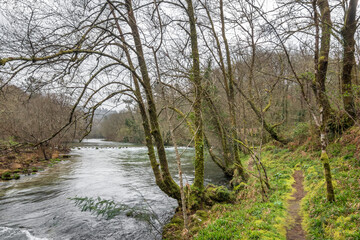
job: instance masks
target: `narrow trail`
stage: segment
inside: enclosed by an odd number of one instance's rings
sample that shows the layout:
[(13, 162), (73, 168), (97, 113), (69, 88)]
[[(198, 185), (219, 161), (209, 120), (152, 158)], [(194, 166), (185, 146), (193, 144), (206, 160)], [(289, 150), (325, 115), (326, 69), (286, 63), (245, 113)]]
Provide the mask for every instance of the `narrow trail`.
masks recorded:
[(301, 222), (302, 224), (302, 218), (300, 215), (300, 202), (301, 200), (306, 194), (304, 190), (303, 183), (304, 177), (302, 171), (298, 170), (296, 171), (295, 171), (293, 176), (295, 180), (295, 182), (292, 186), (296, 190), (291, 197), (293, 198), (288, 201), (289, 205), (288, 211), (289, 213), (290, 218), (293, 220), (293, 224), (287, 229), (286, 239), (289, 240), (305, 240), (306, 238), (306, 234), (302, 227)]

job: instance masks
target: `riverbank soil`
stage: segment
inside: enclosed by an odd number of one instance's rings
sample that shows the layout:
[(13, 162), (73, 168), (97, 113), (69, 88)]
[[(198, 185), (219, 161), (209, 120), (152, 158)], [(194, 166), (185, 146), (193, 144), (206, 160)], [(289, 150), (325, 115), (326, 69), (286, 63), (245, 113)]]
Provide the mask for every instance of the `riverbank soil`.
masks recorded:
[(21, 174), (34, 174), (39, 171), (43, 170), (47, 167), (52, 165), (55, 163), (60, 161), (65, 158), (70, 157), (66, 154), (70, 151), (66, 149), (60, 150), (62, 151), (56, 150), (53, 151), (47, 150), (50, 159), (45, 159), (39, 151), (31, 149), (27, 149), (22, 151), (6, 153), (0, 155), (0, 181), (7, 180), (15, 179), (19, 179)]
[(289, 204), (288, 209), (289, 216), (291, 219), (292, 225), (287, 228), (287, 232), (286, 237), (287, 240), (305, 240), (306, 236), (305, 232), (302, 227), (302, 218), (300, 214), (300, 203), (302, 199), (305, 195), (306, 194), (304, 190), (303, 184), (304, 178), (302, 171), (298, 170), (296, 172), (295, 170), (293, 177), (295, 181), (293, 185), (292, 186), (295, 190), (295, 191), (289, 200), (288, 203)]

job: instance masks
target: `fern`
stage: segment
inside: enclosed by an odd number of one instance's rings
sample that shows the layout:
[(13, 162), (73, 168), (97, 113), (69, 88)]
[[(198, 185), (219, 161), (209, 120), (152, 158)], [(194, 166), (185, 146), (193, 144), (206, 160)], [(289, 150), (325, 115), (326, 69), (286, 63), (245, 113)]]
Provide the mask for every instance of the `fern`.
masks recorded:
[(125, 214), (126, 216), (149, 222), (155, 215), (145, 208), (131, 207), (121, 203), (117, 203), (112, 200), (103, 199), (99, 197), (95, 198), (85, 197), (76, 197), (78, 196), (69, 199), (75, 202), (75, 206), (79, 207), (83, 212), (89, 212), (96, 215), (97, 217), (99, 216), (103, 217), (108, 220), (113, 218), (121, 214)]

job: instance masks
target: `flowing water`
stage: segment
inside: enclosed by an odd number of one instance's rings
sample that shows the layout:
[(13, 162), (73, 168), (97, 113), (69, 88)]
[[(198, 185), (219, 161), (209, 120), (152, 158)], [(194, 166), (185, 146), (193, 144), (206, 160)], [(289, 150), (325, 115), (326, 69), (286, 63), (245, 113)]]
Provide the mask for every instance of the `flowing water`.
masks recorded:
[[(90, 139), (73, 148), (71, 152), (72, 157), (67, 161), (61, 162), (48, 169), (33, 176), (23, 176), (20, 180), (16, 180), (0, 183), (0, 239), (6, 240), (49, 239), (145, 239), (161, 239), (162, 226), (168, 222), (173, 214), (178, 203), (174, 200), (168, 197), (156, 186), (145, 147), (121, 143)], [(149, 221), (141, 220), (121, 214), (107, 221), (104, 217), (81, 211), (70, 198), (75, 197), (99, 197), (117, 202), (132, 207), (147, 209), (154, 216)], [(220, 169), (211, 161), (207, 159), (205, 171), (205, 183), (225, 184), (226, 180)], [(190, 148), (181, 148), (184, 177), (190, 184), (193, 180), (193, 162), (194, 150)], [(178, 178), (174, 148), (166, 148), (168, 155), (169, 165), (176, 182)]]

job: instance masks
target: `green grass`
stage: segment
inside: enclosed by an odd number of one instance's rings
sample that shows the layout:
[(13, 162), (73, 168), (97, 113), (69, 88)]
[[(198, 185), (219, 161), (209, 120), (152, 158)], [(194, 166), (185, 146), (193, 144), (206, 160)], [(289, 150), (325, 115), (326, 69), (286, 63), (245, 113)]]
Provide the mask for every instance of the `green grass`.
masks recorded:
[(286, 239), (286, 227), (288, 223), (287, 208), (287, 201), (292, 193), (292, 184), (294, 180), (292, 177), (293, 170), (279, 160), (290, 153), (287, 150), (275, 148), (270, 148), (271, 150), (263, 154), (263, 163), (267, 166), (271, 181), (270, 182), (272, 189), (269, 193), (269, 201), (263, 202), (259, 191), (258, 181), (252, 178), (246, 188), (241, 192), (242, 198), (238, 204), (218, 204), (213, 207), (210, 212), (213, 221), (197, 234), (196, 239)]
[[(360, 159), (356, 158), (357, 147), (353, 144), (343, 145), (336, 143), (328, 146), (336, 198), (336, 203), (328, 203), (326, 199), (326, 189), (322, 164), (320, 163), (320, 151), (304, 151), (301, 147), (293, 152), (272, 146), (268, 146), (263, 154), (263, 160), (269, 172), (273, 189), (270, 194), (269, 201), (265, 203), (261, 201), (260, 194), (251, 194), (252, 188), (244, 189), (249, 192), (244, 195), (244, 199), (237, 204), (215, 205), (210, 212), (211, 223), (197, 233), (195, 239), (286, 239), (286, 227), (291, 221), (287, 214), (287, 200), (290, 196), (292, 190), (291, 185), (293, 181), (292, 174), (295, 169), (302, 169), (305, 177), (304, 184), (307, 194), (301, 202), (301, 213), (303, 217), (303, 227), (306, 231), (308, 239), (318, 240), (333, 239), (360, 240)], [(252, 179), (249, 185), (259, 186)]]
[[(335, 145), (335, 149), (341, 149), (332, 153), (333, 156), (330, 158), (333, 177), (333, 182), (335, 190), (336, 203), (328, 203), (326, 200), (326, 193), (324, 177), (322, 166), (320, 162), (314, 159), (310, 159), (302, 166), (305, 174), (305, 189), (308, 193), (302, 202), (302, 210), (304, 217), (304, 226), (308, 233), (310, 239), (337, 239), (356, 240), (360, 239), (360, 172), (359, 159), (353, 158), (356, 148), (352, 145), (348, 145), (341, 148)], [(334, 145), (330, 145), (329, 150), (334, 149)]]
[[(323, 166), (320, 160), (320, 151), (313, 147), (309, 147), (311, 143), (300, 146), (292, 145), (291, 150), (269, 145), (265, 146), (262, 155), (262, 160), (267, 169), (272, 189), (269, 193), (269, 198), (267, 202), (263, 202), (261, 197), (259, 184), (253, 176), (246, 185), (244, 183), (245, 188), (239, 191), (237, 204), (215, 204), (208, 212), (208, 218), (195, 228), (189, 229), (189, 238), (194, 239), (282, 239), (286, 239), (286, 227), (292, 224), (292, 220), (287, 214), (287, 202), (294, 190), (291, 186), (294, 180), (292, 176), (295, 169), (301, 169), (304, 174), (304, 184), (306, 195), (301, 202), (301, 214), (303, 218), (302, 226), (307, 233), (307, 239), (316, 240), (360, 240), (360, 143), (354, 143), (355, 135), (345, 134), (342, 139), (348, 139), (347, 142), (340, 140), (329, 145), (327, 149), (329, 156), (336, 201), (332, 204), (326, 201), (326, 189)], [(242, 156), (246, 166), (247, 156)], [(181, 234), (181, 230), (178, 229), (177, 233)], [(182, 239), (177, 237), (168, 239)]]

